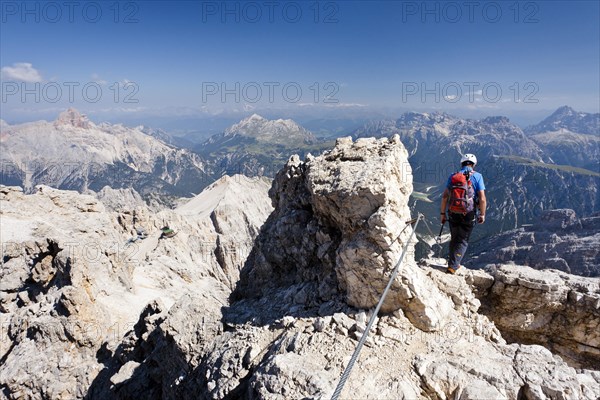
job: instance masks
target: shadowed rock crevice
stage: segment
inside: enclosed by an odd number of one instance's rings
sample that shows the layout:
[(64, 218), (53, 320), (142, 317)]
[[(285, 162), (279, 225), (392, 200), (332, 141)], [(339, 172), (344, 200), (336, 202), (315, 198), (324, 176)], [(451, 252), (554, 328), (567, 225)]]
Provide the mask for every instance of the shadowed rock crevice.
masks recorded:
[(191, 398), (185, 386), (190, 374), (200, 363), (204, 352), (214, 337), (223, 332), (222, 326), (219, 321), (206, 319), (190, 320), (187, 314), (191, 309), (202, 315), (211, 315), (204, 297), (185, 297), (167, 312), (164, 306), (157, 302), (150, 303), (142, 313), (138, 322), (104, 363), (105, 367), (98, 375), (88, 390), (87, 399), (103, 399), (107, 398), (126, 399), (172, 399)]
[[(160, 325), (164, 320), (163, 311), (158, 303), (154, 303), (147, 306), (145, 310), (141, 313), (139, 321), (135, 324), (134, 329), (126, 335), (123, 341), (114, 351), (109, 359), (103, 362), (105, 366), (92, 383), (85, 398), (90, 400), (95, 399), (113, 398), (120, 399), (133, 399), (142, 397), (148, 399), (162, 399), (162, 386), (171, 384), (164, 381), (160, 367), (153, 356), (160, 346), (168, 345), (168, 337), (160, 330)], [(171, 363), (178, 358), (171, 352)]]

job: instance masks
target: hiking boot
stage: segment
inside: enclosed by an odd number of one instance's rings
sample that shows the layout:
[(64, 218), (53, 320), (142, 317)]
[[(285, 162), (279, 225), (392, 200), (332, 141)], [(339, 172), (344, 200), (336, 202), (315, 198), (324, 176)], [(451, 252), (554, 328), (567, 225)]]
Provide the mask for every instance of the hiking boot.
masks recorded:
[(447, 272), (451, 274), (455, 274), (459, 269), (463, 267), (464, 266), (460, 265), (456, 268), (452, 267), (448, 267), (447, 270)]

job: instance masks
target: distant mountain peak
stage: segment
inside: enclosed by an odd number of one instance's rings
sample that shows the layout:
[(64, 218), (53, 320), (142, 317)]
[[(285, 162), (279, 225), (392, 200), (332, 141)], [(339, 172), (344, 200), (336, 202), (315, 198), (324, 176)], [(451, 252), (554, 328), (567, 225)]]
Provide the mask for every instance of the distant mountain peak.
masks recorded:
[(600, 134), (600, 113), (591, 113), (579, 112), (568, 106), (561, 106), (548, 117), (536, 125), (527, 128), (526, 132), (530, 134), (536, 134), (548, 132), (554, 132), (563, 129), (576, 133), (597, 135)]
[(239, 122), (235, 124), (231, 127), (228, 129), (232, 129), (234, 127), (242, 127), (259, 124), (263, 124), (269, 121), (269, 120), (265, 118), (258, 114), (255, 113), (251, 115), (250, 116), (243, 119)]
[(448, 114), (444, 112), (435, 111), (430, 113), (424, 112), (420, 112), (410, 111), (401, 115), (398, 121), (401, 121), (405, 123), (437, 123), (448, 120), (456, 120), (457, 118)]
[(246, 120), (250, 121), (255, 120), (263, 121), (267, 121), (267, 119), (258, 114), (254, 113), (249, 117), (244, 120)]
[(565, 105), (560, 107), (552, 114), (552, 116), (559, 115), (573, 115), (577, 113), (574, 109), (569, 106)]
[(59, 114), (58, 118), (54, 122), (54, 126), (71, 126), (86, 129), (90, 127), (90, 122), (88, 118), (85, 114), (82, 114), (77, 110), (73, 108), (70, 108), (65, 111)]
[(312, 138), (312, 134), (294, 121), (290, 119), (285, 119), (269, 120), (255, 113), (248, 117), (233, 125), (224, 131), (226, 136), (232, 136), (236, 135), (247, 136), (258, 138), (288, 136), (292, 135), (297, 136), (298, 134)]

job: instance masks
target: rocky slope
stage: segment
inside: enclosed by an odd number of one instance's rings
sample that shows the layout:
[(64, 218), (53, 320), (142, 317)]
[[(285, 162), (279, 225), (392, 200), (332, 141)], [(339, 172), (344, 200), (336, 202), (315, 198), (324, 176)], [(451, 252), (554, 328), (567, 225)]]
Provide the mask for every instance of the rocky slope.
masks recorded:
[(536, 269), (554, 269), (577, 275), (595, 277), (600, 277), (600, 215), (596, 214), (588, 217), (578, 218), (573, 210), (567, 209), (544, 211), (534, 224), (508, 231), (490, 238), (473, 243), (469, 252), (475, 256), (467, 262), (468, 266), (483, 268), (488, 264), (498, 264), (511, 262), (521, 265), (527, 265)]
[(172, 147), (143, 132), (143, 127), (129, 128), (119, 125), (102, 124), (96, 125), (73, 108), (61, 113), (55, 122), (39, 121), (25, 124), (2, 127), (0, 145), (1, 183), (7, 185), (20, 185), (29, 193), (37, 184), (44, 184), (56, 188), (83, 191), (90, 189), (97, 192), (106, 186), (116, 189), (133, 188), (144, 196), (158, 193), (189, 197), (194, 193), (198, 193), (212, 181), (208, 176), (208, 168), (204, 160), (192, 152)]
[[(266, 197), (268, 184), (264, 181), (237, 176), (220, 180), (189, 203), (173, 211), (151, 212), (141, 207), (110, 212), (94, 197), (39, 186), (34, 194), (26, 195), (15, 188), (1, 187), (1, 232), (3, 253), (0, 290), (0, 323), (2, 335), (0, 339), (0, 392), (6, 398), (83, 398), (113, 350), (119, 346), (125, 333), (130, 330), (147, 304), (156, 301), (168, 308), (186, 301), (202, 303), (207, 315), (216, 315), (226, 303), (231, 287), (238, 279), (242, 262), (253, 238), (271, 210)], [(160, 239), (160, 229), (166, 221), (178, 234), (171, 239)], [(135, 232), (144, 229), (148, 235), (144, 240)]]
[[(524, 224), (531, 224), (538, 220), (543, 212), (554, 209), (573, 208), (578, 215), (587, 216), (600, 212), (600, 173), (594, 172), (588, 170), (537, 162), (518, 157), (500, 157), (493, 158), (490, 164), (490, 169), (485, 172), (486, 186), (486, 195), (488, 199), (489, 224), (480, 227), (474, 232), (481, 231), (487, 236), (508, 230), (514, 229)], [(439, 206), (439, 202), (435, 201), (434, 205)]]
[[(271, 207), (266, 199), (266, 183), (226, 178), (183, 207), (155, 214), (136, 209), (136, 223), (133, 227), (133, 212), (110, 213), (93, 197), (45, 188), (29, 197), (11, 188), (2, 188), (2, 237), (20, 245), (3, 252), (2, 291), (1, 314), (5, 347), (0, 355), (0, 392), (5, 398), (242, 399), (330, 398), (397, 259), (402, 243), (412, 248), (409, 235), (411, 176), (405, 147), (394, 139), (340, 139), (334, 149), (318, 157), (291, 158), (270, 188)], [(596, 399), (600, 393), (600, 374), (596, 364), (598, 292), (593, 283), (563, 274), (558, 278), (524, 267), (517, 271), (501, 267), (495, 272), (470, 271), (451, 276), (434, 267), (417, 266), (410, 251), (352, 373), (341, 398), (457, 399)], [(140, 226), (152, 234), (131, 244), (140, 246), (123, 261), (110, 248), (106, 238), (116, 237), (121, 244)], [(85, 258), (71, 256), (65, 251), (70, 240), (93, 241), (101, 251)], [(174, 238), (158, 240), (158, 230), (164, 218), (178, 233)], [(227, 243), (251, 243), (250, 251), (231, 251)], [(525, 321), (536, 320), (533, 324), (510, 325), (509, 313)], [(512, 342), (508, 344), (494, 324), (495, 318)], [(539, 344), (570, 355), (565, 360)], [(115, 332), (115, 323), (124, 321), (126, 332)], [(496, 301), (505, 313), (495, 316), (492, 309)], [(540, 326), (553, 314), (553, 327)]]
[(600, 171), (600, 132), (594, 135), (572, 132), (566, 129), (561, 128), (555, 131), (550, 131), (532, 135), (531, 138), (534, 141), (550, 156), (552, 161), (557, 164), (570, 165), (587, 169), (591, 171)]

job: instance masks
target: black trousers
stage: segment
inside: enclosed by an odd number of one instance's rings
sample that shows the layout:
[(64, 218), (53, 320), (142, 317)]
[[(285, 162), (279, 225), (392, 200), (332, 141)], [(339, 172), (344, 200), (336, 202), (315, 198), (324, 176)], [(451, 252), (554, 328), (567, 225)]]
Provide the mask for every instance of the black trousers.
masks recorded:
[(459, 266), (467, 250), (469, 238), (475, 224), (475, 211), (464, 214), (449, 213), (449, 223), (451, 235), (451, 238), (449, 246), (449, 259), (448, 266), (457, 269)]

